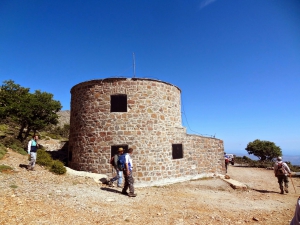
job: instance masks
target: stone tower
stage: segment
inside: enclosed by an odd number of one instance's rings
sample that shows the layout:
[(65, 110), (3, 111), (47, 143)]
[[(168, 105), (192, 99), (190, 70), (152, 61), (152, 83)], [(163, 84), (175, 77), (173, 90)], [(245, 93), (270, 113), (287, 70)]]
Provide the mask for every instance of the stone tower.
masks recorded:
[(218, 139), (188, 134), (181, 123), (181, 89), (171, 84), (157, 80), (140, 78), (108, 78), (106, 79), (93, 80), (77, 84), (71, 90), (71, 116), (70, 120), (69, 159), (68, 164), (73, 169), (105, 174), (112, 177), (112, 170), (109, 160), (121, 145), (125, 149), (131, 147), (135, 150), (132, 156), (134, 166), (133, 175), (138, 185), (157, 185), (161, 183), (169, 183), (212, 175), (224, 172), (223, 147), (223, 141)]

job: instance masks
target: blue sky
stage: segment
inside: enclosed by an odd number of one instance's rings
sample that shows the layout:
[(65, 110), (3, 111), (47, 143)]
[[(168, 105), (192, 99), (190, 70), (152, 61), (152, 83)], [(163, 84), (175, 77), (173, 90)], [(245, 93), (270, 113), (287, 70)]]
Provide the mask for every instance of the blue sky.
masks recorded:
[(189, 132), (223, 139), (226, 153), (247, 153), (244, 149), (250, 141), (258, 139), (271, 141), (281, 147), (284, 155), (300, 155), (300, 4), (298, 0), (169, 0), (71, 0), (29, 0), (25, 1), (4, 0), (0, 2), (0, 73), (1, 83), (9, 78), (24, 87), (29, 87), (32, 91), (39, 90), (54, 93), (54, 99), (61, 102), (64, 110), (70, 109), (70, 89), (75, 85), (84, 81), (109, 77), (133, 77), (133, 52), (135, 53), (136, 77), (157, 79), (174, 84), (182, 90), (182, 122)]

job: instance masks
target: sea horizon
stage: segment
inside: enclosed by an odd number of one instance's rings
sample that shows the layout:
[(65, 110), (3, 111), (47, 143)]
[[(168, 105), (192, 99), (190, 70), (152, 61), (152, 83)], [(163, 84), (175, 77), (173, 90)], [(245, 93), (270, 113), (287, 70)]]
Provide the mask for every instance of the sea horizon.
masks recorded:
[[(290, 162), (292, 165), (296, 166), (300, 166), (300, 155), (284, 154), (283, 154), (282, 158), (284, 162)], [(235, 151), (231, 152), (227, 151), (229, 152), (225, 152), (229, 154), (233, 154), (239, 157), (247, 156), (248, 157), (253, 160), (258, 160), (258, 157), (254, 156), (255, 155), (250, 155), (247, 153), (233, 152)]]

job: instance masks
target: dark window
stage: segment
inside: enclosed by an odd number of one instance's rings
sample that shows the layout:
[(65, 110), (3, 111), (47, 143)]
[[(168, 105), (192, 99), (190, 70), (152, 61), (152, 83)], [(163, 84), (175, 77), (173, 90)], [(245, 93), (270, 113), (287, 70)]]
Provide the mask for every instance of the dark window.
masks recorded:
[(128, 146), (126, 145), (120, 145), (116, 146), (111, 146), (111, 157), (115, 155), (116, 154), (118, 154), (118, 150), (121, 146), (124, 150), (124, 152), (127, 152), (128, 148)]
[(121, 95), (111, 95), (111, 112), (127, 112), (127, 95), (119, 94)]
[(178, 159), (183, 158), (183, 153), (182, 144), (172, 144), (172, 155), (173, 159)]

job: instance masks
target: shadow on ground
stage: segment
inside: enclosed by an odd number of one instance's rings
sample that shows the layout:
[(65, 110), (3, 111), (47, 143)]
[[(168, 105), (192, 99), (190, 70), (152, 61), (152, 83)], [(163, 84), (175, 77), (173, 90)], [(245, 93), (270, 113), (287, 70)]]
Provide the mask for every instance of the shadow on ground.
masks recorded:
[(252, 190), (262, 193), (277, 193), (277, 194), (280, 192), (270, 191), (266, 190), (252, 189)]
[(68, 166), (68, 142), (66, 142), (61, 149), (60, 149), (53, 151), (47, 151), (51, 156), (53, 160), (58, 160), (64, 163), (65, 166)]
[(110, 188), (104, 187), (99, 188), (104, 191), (115, 193), (117, 193), (121, 194), (121, 191)]
[(19, 167), (22, 168), (28, 169), (28, 165), (26, 164), (19, 164)]

